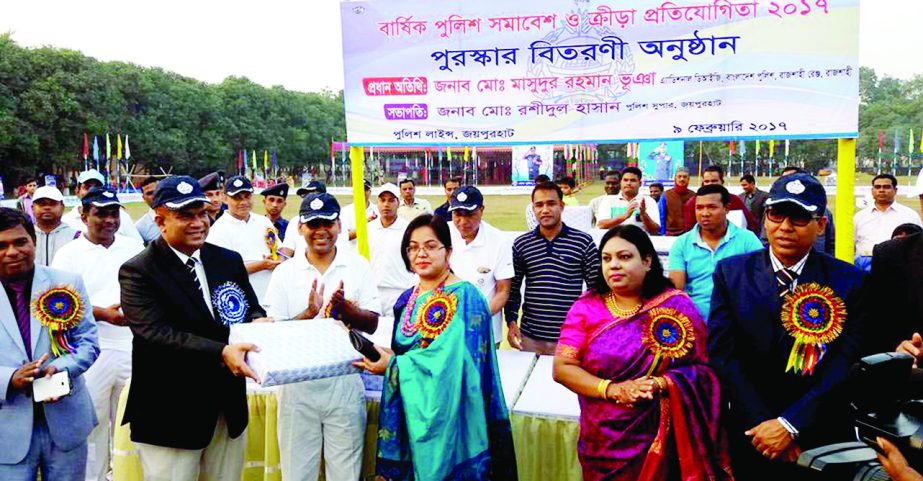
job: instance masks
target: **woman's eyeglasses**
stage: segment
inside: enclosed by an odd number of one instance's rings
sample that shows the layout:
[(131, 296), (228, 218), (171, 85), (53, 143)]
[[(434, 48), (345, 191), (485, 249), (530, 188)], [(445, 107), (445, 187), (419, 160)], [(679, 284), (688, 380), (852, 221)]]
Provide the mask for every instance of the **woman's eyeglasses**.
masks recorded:
[(412, 258), (415, 257), (421, 253), (421, 251), (426, 253), (428, 256), (441, 249), (446, 247), (443, 245), (437, 244), (428, 244), (420, 246), (416, 245), (412, 245), (406, 248), (406, 252), (408, 256)]

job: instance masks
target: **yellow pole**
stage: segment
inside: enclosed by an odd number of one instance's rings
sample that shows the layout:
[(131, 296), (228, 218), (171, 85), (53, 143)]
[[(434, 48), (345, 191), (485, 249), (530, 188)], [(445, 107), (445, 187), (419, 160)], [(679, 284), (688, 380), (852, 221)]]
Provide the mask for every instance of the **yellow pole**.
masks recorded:
[(367, 221), (365, 202), (364, 175), (364, 151), (363, 147), (350, 147), (350, 155), (354, 205), (355, 209), (356, 229), (356, 237), (358, 248), (358, 253), (369, 260), (369, 253)]
[(838, 139), (837, 176), (837, 191), (834, 216), (836, 220), (835, 225), (836, 229), (835, 252), (837, 258), (849, 263), (854, 263), (854, 233), (853, 218), (855, 207), (855, 195), (854, 191), (855, 183), (856, 138)]

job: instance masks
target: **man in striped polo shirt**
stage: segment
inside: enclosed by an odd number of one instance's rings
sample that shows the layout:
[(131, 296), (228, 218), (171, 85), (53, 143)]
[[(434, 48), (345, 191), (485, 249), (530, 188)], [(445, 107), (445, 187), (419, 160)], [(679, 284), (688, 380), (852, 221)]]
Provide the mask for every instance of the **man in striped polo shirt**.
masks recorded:
[[(552, 183), (536, 184), (532, 194), (532, 207), (539, 224), (535, 229), (518, 237), (513, 243), (513, 261), (515, 274), (504, 310), (509, 329), (508, 339), (512, 347), (545, 355), (553, 355), (565, 316), (586, 285), (593, 285), (600, 271), (600, 266), (597, 247), (589, 234), (566, 226), (561, 220), (563, 208), (563, 194), (560, 188)], [(524, 303), (520, 292), (525, 279), (525, 294)], [(521, 306), (522, 310), (521, 326), (517, 323)]]

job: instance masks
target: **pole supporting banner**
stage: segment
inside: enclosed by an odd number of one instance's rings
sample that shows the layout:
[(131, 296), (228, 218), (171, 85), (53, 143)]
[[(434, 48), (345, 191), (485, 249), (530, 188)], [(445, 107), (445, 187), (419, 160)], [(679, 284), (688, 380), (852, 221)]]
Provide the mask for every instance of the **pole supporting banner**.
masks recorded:
[(358, 250), (359, 254), (368, 259), (370, 258), (368, 240), (367, 218), (365, 202), (364, 175), (364, 151), (363, 147), (350, 147), (351, 172), (356, 224), (356, 237)]
[(835, 253), (837, 258), (849, 263), (854, 263), (854, 233), (853, 218), (855, 210), (855, 195), (854, 190), (855, 182), (856, 138), (844, 138), (838, 140), (837, 171), (837, 183), (834, 215), (836, 232), (835, 247)]

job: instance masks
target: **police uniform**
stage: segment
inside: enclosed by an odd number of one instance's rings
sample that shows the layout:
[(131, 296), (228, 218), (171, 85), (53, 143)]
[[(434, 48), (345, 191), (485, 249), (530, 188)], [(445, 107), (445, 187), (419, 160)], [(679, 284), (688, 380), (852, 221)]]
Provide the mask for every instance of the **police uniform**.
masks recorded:
[[(276, 196), (287, 200), (289, 188), (287, 183), (279, 183), (271, 187), (265, 189), (260, 192), (263, 197)], [(280, 212), (280, 217), (273, 222), (273, 224), (279, 235), (279, 240), (284, 242), (289, 221), (283, 218)]]
[[(279, 439), (282, 474), (285, 480), (318, 480), (322, 452), (324, 457), (326, 479), (332, 481), (353, 481), (359, 478), (361, 472), (366, 416), (363, 382), (358, 374), (308, 381), (282, 386), (279, 392)], [(339, 284), (343, 282), (345, 298), (364, 310), (378, 312), (380, 304), (369, 263), (350, 249), (337, 248), (333, 261), (323, 273), (311, 264), (303, 252), (284, 262), (273, 272), (267, 293), (268, 314), (278, 321), (291, 319), (304, 311), (308, 306), (309, 293), (315, 280), (324, 287), (324, 307), (328, 304)], [(315, 219), (336, 220), (340, 213), (340, 207), (332, 194), (309, 194), (302, 203), (298, 221), (305, 223)], [(316, 318), (329, 317), (323, 308)]]
[[(197, 180), (203, 193), (213, 191), (219, 191), (223, 189), (223, 175), (219, 172), (213, 172)], [(223, 215), (227, 207), (223, 202), (218, 212), (214, 218), (210, 218), (212, 226), (215, 222), (215, 221)]]

